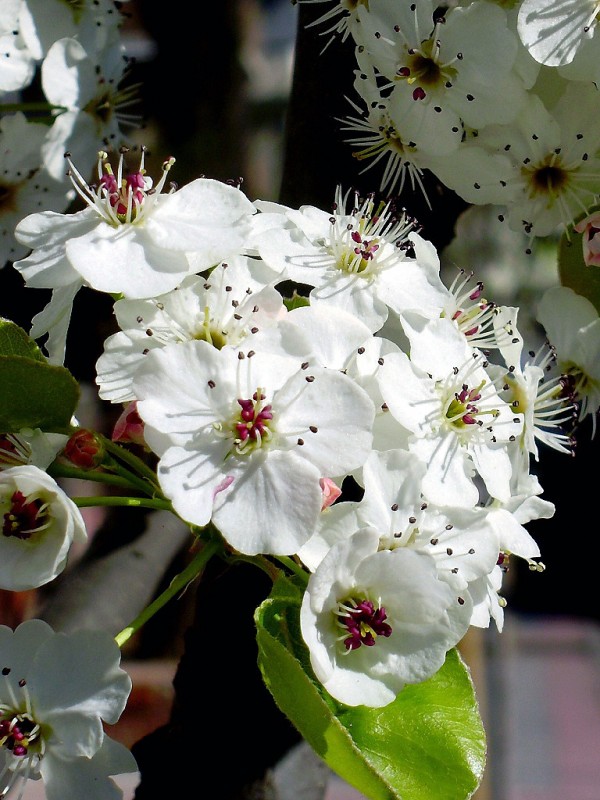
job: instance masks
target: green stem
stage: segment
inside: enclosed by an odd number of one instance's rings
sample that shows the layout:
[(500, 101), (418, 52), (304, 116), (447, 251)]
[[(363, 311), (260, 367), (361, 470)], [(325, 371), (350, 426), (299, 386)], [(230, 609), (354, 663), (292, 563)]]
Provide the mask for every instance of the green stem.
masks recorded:
[(167, 510), (173, 513), (173, 508), (169, 501), (156, 498), (144, 498), (120, 496), (91, 496), (89, 497), (75, 497), (71, 498), (77, 507), (112, 506), (138, 507)]
[(122, 476), (113, 474), (98, 470), (84, 470), (54, 462), (47, 470), (50, 475), (55, 478), (72, 478), (118, 486), (123, 488), (132, 489), (132, 484), (128, 479)]
[(113, 458), (109, 457), (104, 462), (105, 468), (113, 470), (124, 480), (128, 481), (130, 487), (134, 487), (143, 493), (152, 496), (158, 496), (164, 499), (164, 496), (154, 481), (151, 482), (145, 478), (141, 478), (132, 472)]
[(296, 576), (301, 578), (305, 585), (308, 583), (309, 575), (303, 567), (291, 558), (286, 556), (274, 556), (280, 563), (296, 575)]
[(199, 576), (210, 559), (223, 546), (219, 540), (212, 540), (204, 545), (185, 569), (174, 578), (168, 588), (150, 604), (127, 626), (114, 638), (120, 648), (127, 642), (134, 633), (138, 630), (170, 600), (187, 587), (195, 578)]
[(158, 489), (155, 472), (140, 458), (130, 451), (123, 447), (113, 442), (104, 436), (100, 436), (101, 439), (107, 452), (111, 453), (114, 457), (126, 463), (129, 467), (149, 481)]
[(35, 112), (42, 111), (51, 112), (55, 110), (63, 112), (67, 110), (67, 108), (63, 106), (55, 105), (45, 102), (28, 102), (24, 103), (12, 103), (0, 104), (0, 114), (9, 113), (14, 113), (20, 111), (25, 112)]

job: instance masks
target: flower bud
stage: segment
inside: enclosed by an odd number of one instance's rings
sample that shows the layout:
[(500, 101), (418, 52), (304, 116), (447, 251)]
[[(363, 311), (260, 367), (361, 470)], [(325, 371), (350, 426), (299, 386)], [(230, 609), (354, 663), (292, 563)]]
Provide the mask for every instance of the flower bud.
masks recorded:
[(341, 495), (341, 489), (329, 478), (320, 478), (319, 482), (322, 492), (322, 504), (321, 509), (322, 511), (333, 504)]
[(144, 423), (137, 411), (137, 402), (133, 401), (126, 406), (115, 424), (112, 435), (112, 441), (117, 442), (137, 444), (146, 447), (144, 436)]
[(595, 211), (574, 226), (575, 231), (582, 234), (582, 239), (583, 255), (584, 261), (587, 266), (600, 266), (600, 211)]
[(73, 433), (67, 442), (60, 456), (81, 469), (92, 469), (99, 466), (103, 462), (105, 454), (105, 449), (97, 435), (93, 431), (82, 428)]

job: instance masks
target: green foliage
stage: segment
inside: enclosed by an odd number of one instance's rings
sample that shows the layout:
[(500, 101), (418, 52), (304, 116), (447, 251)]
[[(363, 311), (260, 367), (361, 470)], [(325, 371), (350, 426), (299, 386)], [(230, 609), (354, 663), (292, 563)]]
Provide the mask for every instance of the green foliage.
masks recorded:
[(0, 355), (5, 356), (21, 356), (45, 363), (46, 359), (37, 345), (34, 340), (29, 337), (25, 331), (13, 322), (4, 318), (0, 318)]
[(575, 233), (571, 227), (567, 233), (563, 233), (559, 244), (558, 257), (558, 265), (561, 284), (572, 289), (578, 294), (587, 298), (596, 308), (600, 314), (600, 267), (586, 265), (583, 259), (582, 234)]
[(291, 311), (297, 308), (308, 306), (310, 305), (310, 300), (306, 297), (302, 295), (298, 294), (295, 289), (291, 297), (284, 297), (283, 301), (288, 311)]
[(406, 687), (391, 704), (383, 708), (348, 707), (334, 701), (314, 677), (310, 667), (308, 651), (300, 635), (299, 616), (302, 592), (285, 578), (276, 583), (270, 596), (257, 610), (255, 617), (259, 650), (259, 665), (265, 682), (278, 705), (320, 757), (342, 778), (372, 800), (464, 800), (472, 796), (482, 777), (485, 760), (485, 736), (468, 670), (455, 649), (449, 652), (445, 664), (434, 677), (423, 683)]
[(68, 428), (79, 399), (79, 387), (77, 382), (66, 368), (49, 364), (34, 341), (17, 324), (5, 319), (0, 319), (0, 432), (14, 432), (24, 428), (39, 428), (46, 431), (64, 431)]

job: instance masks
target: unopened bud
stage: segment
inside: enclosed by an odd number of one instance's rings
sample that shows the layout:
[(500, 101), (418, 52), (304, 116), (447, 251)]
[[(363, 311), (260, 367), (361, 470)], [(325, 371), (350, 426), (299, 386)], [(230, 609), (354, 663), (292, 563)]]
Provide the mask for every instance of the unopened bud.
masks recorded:
[(322, 511), (334, 503), (342, 493), (340, 488), (329, 478), (320, 478), (319, 482), (322, 490), (323, 496), (321, 509)]
[(137, 411), (137, 404), (134, 400), (126, 406), (115, 424), (112, 434), (112, 441), (117, 442), (137, 444), (146, 447), (144, 436), (144, 423)]
[(61, 454), (61, 458), (82, 469), (92, 469), (99, 466), (103, 462), (105, 455), (105, 449), (99, 437), (93, 432), (89, 430), (81, 428), (74, 433), (67, 442)]

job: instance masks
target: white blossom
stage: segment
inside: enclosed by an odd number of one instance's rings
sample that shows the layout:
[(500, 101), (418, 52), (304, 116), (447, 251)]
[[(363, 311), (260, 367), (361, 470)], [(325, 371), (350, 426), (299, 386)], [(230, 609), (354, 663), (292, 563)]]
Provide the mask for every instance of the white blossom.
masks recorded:
[(594, 416), (600, 407), (600, 321), (597, 310), (589, 300), (567, 287), (559, 286), (546, 290), (538, 306), (537, 318), (545, 329), (550, 343), (556, 351), (557, 365), (563, 379), (565, 396), (579, 404), (579, 420), (592, 415), (595, 428)]
[(470, 597), (439, 578), (433, 557), (405, 548), (379, 550), (379, 532), (365, 527), (333, 546), (310, 577), (301, 608), (301, 631), (310, 652), (311, 665), (318, 679), (333, 697), (344, 704), (380, 707), (389, 704), (406, 684), (420, 682), (432, 676), (443, 664), (447, 651), (457, 643), (466, 631), (471, 613)]
[(264, 552), (294, 554), (314, 530), (323, 503), (319, 478), (344, 475), (362, 464), (370, 452), (374, 409), (366, 393), (344, 374), (289, 357), (223, 348), (219, 351), (204, 341), (189, 341), (150, 352), (138, 370), (133, 385), (138, 400), (137, 409), (145, 424), (145, 439), (159, 456), (158, 477), (163, 491), (172, 500), (175, 510), (186, 520), (201, 527), (212, 520), (232, 547), (249, 555)]
[(202, 339), (219, 349), (227, 344), (231, 346), (241, 345), (247, 338), (254, 339), (259, 332), (287, 314), (281, 295), (272, 287), (263, 287), (252, 278), (251, 269), (252, 261), (240, 255), (212, 270), (208, 277), (189, 276), (171, 292), (151, 299), (140, 300), (122, 299), (115, 303), (114, 312), (121, 330), (107, 339), (104, 344), (104, 352), (97, 363), (97, 380), (100, 398), (114, 402), (129, 402), (135, 399), (132, 383), (136, 369), (151, 350), (173, 343), (197, 339)]
[(70, 634), (56, 633), (44, 621), (33, 619), (20, 624), (14, 631), (5, 626), (0, 626), (0, 770), (4, 795), (21, 784), (21, 792), (27, 779), (42, 779), (48, 800), (83, 797), (93, 800), (116, 800), (122, 795), (110, 776), (136, 771), (137, 765), (129, 750), (105, 734), (103, 723), (115, 724), (122, 712), (131, 689), (131, 679), (119, 666), (120, 650), (108, 632), (80, 630)]
[(25, 465), (12, 467), (0, 471), (0, 515), (2, 522), (2, 535), (0, 539), (0, 586), (11, 591), (20, 591), (41, 586), (54, 579), (65, 568), (70, 548), (74, 541), (84, 542), (87, 537), (84, 521), (78, 508), (68, 496), (48, 474), (35, 466)]
[(290, 208), (284, 212), (281, 226), (265, 232), (263, 240), (258, 243), (259, 254), (270, 266), (280, 265), (281, 272), (292, 280), (314, 287), (310, 294), (311, 302), (335, 305), (355, 315), (374, 332), (386, 322), (389, 308), (397, 312), (410, 308), (420, 308), (424, 314), (435, 316), (439, 313), (445, 294), (439, 275), (439, 261), (434, 247), (413, 230), (415, 223), (402, 212), (396, 215), (390, 204), (376, 204), (373, 197), (362, 199), (355, 195), (345, 199), (338, 189), (333, 215), (312, 206), (303, 206), (297, 211)]
[(408, 446), (429, 466), (423, 481), (424, 498), (439, 505), (472, 507), (478, 503), (479, 491), (473, 478), (479, 474), (491, 496), (508, 499), (511, 468), (506, 444), (520, 433), (521, 420), (513, 415), (508, 405), (500, 399), (493, 381), (485, 368), (487, 363), (483, 355), (469, 347), (463, 337), (450, 320), (442, 319), (418, 324), (414, 318), (414, 328), (406, 330), (412, 343), (410, 359), (403, 353), (390, 353), (378, 373), (383, 398), (392, 415), (414, 435)]

